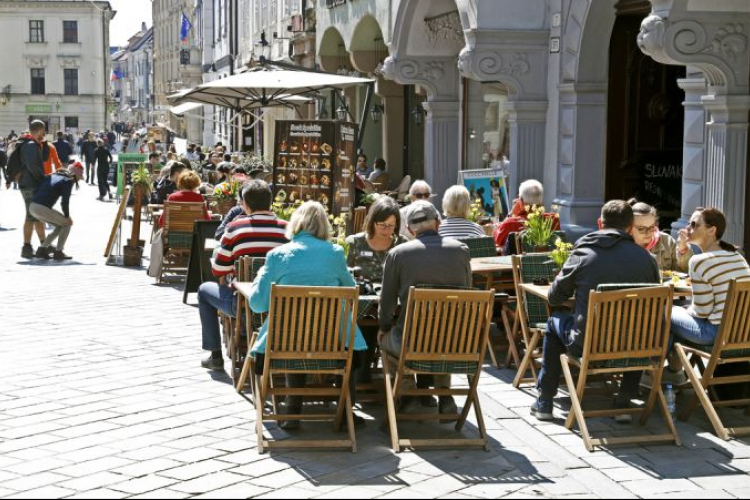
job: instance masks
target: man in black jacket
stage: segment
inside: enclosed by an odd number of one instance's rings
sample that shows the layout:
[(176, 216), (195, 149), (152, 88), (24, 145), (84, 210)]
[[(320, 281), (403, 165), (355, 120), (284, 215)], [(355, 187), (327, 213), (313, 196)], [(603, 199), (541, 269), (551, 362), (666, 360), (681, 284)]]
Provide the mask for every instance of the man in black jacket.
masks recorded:
[(15, 147), (21, 147), (21, 163), (23, 167), (19, 183), (20, 189), (26, 206), (26, 219), (23, 232), (24, 243), (21, 257), (29, 259), (34, 258), (34, 251), (31, 245), (31, 239), (35, 228), (41, 243), (45, 238), (45, 231), (44, 224), (36, 219), (30, 212), (30, 207), (39, 185), (45, 177), (43, 151), (42, 144), (45, 134), (45, 123), (39, 120), (35, 120), (30, 125), (30, 134), (22, 136), (19, 140), (25, 142)]
[[(543, 364), (538, 379), (538, 399), (530, 411), (540, 420), (552, 420), (553, 399), (557, 393), (562, 369), (560, 355), (567, 350), (574, 357), (582, 357), (589, 300), (589, 292), (602, 284), (635, 283), (660, 283), (659, 269), (654, 258), (643, 248), (637, 245), (629, 233), (633, 225), (634, 218), (631, 206), (623, 200), (612, 200), (604, 205), (601, 212), (600, 230), (581, 238), (550, 289), (548, 302), (552, 308), (561, 308), (572, 296), (576, 300), (574, 313), (567, 311), (554, 311), (548, 322), (544, 342)], [(629, 372), (624, 375), (620, 390), (615, 402), (618, 408), (627, 407), (637, 391), (641, 372)]]

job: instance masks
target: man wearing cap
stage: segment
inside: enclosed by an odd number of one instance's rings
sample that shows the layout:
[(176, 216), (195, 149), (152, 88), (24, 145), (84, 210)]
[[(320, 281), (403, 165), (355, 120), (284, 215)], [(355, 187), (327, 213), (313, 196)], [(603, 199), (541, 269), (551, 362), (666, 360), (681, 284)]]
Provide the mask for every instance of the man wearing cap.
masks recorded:
[[(420, 285), (436, 285), (444, 287), (471, 287), (472, 277), (468, 247), (457, 240), (439, 236), (440, 217), (436, 208), (429, 201), (417, 200), (408, 207), (406, 218), (409, 232), (416, 239), (393, 248), (385, 258), (383, 280), (379, 308), (379, 326), (378, 341), (382, 350), (394, 357), (399, 357), (401, 352), (401, 341), (410, 287)], [(440, 396), (439, 413), (456, 413), (456, 404), (451, 396)], [(435, 380), (434, 387), (445, 388), (450, 387), (450, 376), (437, 376)], [(415, 406), (420, 402), (413, 399), (402, 400), (402, 411), (409, 412), (404, 408)], [(434, 406), (433, 397), (421, 398), (422, 405)], [(394, 324), (394, 317), (399, 300), (402, 306), (398, 319)], [(418, 378), (417, 387), (428, 387), (427, 380)], [(407, 378), (404, 382), (406, 386), (413, 385), (414, 381)]]

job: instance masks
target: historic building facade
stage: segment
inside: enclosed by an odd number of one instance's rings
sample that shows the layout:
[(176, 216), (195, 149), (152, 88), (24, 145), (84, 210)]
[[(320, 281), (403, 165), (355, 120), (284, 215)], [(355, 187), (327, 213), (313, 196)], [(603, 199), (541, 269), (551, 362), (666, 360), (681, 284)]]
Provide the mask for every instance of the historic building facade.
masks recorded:
[(113, 104), (112, 115), (112, 121), (131, 122), (138, 125), (153, 122), (153, 73), (152, 69), (153, 53), (153, 28), (149, 28), (143, 23), (141, 30), (130, 38), (127, 46), (112, 55), (112, 73), (110, 79), (110, 92)]
[[(748, 42), (750, 31), (750, 2), (730, 0), (404, 0), (384, 3), (372, 0), (319, 1), (317, 43), (320, 63), (325, 67), (350, 65), (368, 71), (367, 59), (378, 58), (376, 42), (381, 33), (389, 56), (378, 72), (378, 94), (385, 102), (383, 151), (395, 173), (417, 173), (406, 157), (387, 151), (411, 142), (404, 128), (412, 128), (408, 115), (424, 110), (424, 176), (438, 193), (457, 181), (458, 170), (505, 164), (502, 157), (508, 157), (512, 192), (524, 179), (535, 178), (545, 182), (547, 204), (557, 204), (568, 231), (575, 235), (594, 229), (600, 208), (607, 199), (635, 196), (658, 206), (665, 226), (682, 227), (695, 206), (714, 205), (728, 213), (727, 239), (738, 244), (747, 244), (747, 133), (750, 104)], [(416, 97), (424, 96), (419, 111), (397, 104), (410, 94), (384, 84), (382, 77), (403, 87), (414, 86)]]
[(0, 130), (6, 134), (12, 129), (18, 133), (27, 128), (30, 120), (39, 118), (47, 123), (49, 132), (87, 130), (103, 130), (107, 125), (107, 101), (109, 94), (109, 24), (115, 13), (107, 1), (62, 0), (4, 1), (0, 2), (0, 53), (2, 57), (0, 77)]

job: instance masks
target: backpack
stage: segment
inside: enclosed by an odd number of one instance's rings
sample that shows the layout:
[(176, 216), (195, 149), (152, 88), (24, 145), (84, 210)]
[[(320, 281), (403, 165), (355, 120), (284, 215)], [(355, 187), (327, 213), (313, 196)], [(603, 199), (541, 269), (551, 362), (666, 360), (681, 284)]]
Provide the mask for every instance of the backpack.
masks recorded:
[(22, 138), (17, 140), (10, 154), (8, 161), (6, 173), (6, 179), (13, 182), (19, 182), (21, 175), (25, 169), (21, 160), (21, 151), (23, 146), (29, 142), (33, 141), (33, 139), (26, 138)]

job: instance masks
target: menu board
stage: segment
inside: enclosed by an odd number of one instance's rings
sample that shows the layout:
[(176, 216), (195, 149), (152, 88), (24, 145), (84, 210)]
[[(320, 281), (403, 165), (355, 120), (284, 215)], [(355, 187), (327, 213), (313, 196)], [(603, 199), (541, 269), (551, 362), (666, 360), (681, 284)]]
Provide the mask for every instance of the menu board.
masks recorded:
[(276, 121), (273, 179), (274, 198), (289, 205), (298, 201), (317, 201), (324, 205), (330, 214), (337, 216), (345, 213), (350, 221), (355, 197), (354, 186), (354, 166), (357, 125), (352, 123), (328, 121)]

